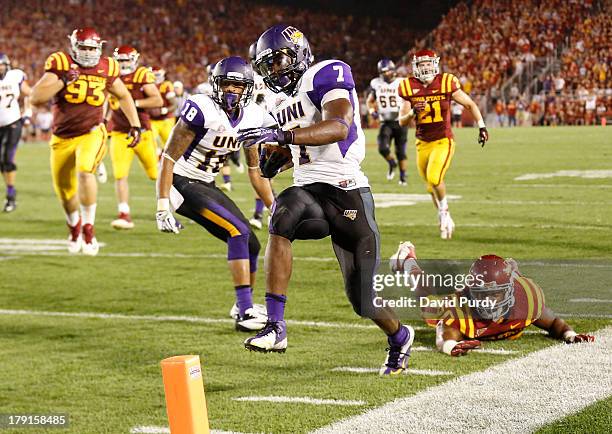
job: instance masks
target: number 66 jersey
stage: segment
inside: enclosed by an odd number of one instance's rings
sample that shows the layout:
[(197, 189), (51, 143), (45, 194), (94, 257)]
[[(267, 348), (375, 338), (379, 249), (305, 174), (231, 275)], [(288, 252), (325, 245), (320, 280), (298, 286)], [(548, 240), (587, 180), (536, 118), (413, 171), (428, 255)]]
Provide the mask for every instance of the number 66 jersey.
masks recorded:
[(345, 190), (369, 186), (367, 178), (360, 168), (360, 164), (365, 156), (365, 136), (360, 124), (359, 103), (350, 66), (340, 60), (325, 60), (312, 66), (305, 72), (297, 86), (297, 92), (292, 96), (283, 96), (282, 102), (271, 110), (283, 130), (307, 127), (322, 121), (322, 108), (327, 102), (341, 98), (348, 99), (354, 110), (353, 120), (349, 126), (347, 139), (322, 146), (290, 145), (292, 154), (294, 185), (301, 186), (316, 183), (326, 183)]
[(76, 68), (79, 73), (79, 79), (61, 89), (54, 97), (52, 110), (53, 114), (53, 134), (61, 138), (71, 138), (87, 134), (103, 122), (103, 105), (106, 99), (108, 90), (119, 75), (119, 66), (117, 61), (109, 57), (102, 57), (97, 65), (90, 68), (80, 67), (69, 55), (61, 50), (50, 55), (45, 62), (45, 72), (50, 72), (56, 74), (60, 79), (66, 75), (70, 69)]
[(277, 126), (275, 119), (257, 104), (252, 101), (240, 110), (240, 114), (236, 120), (230, 120), (225, 112), (210, 96), (202, 94), (194, 94), (185, 102), (180, 113), (180, 118), (195, 132), (196, 136), (184, 154), (176, 163), (174, 167), (175, 174), (208, 182), (212, 182), (231, 153), (239, 150), (241, 146), (237, 141), (238, 131), (247, 128), (268, 127)]

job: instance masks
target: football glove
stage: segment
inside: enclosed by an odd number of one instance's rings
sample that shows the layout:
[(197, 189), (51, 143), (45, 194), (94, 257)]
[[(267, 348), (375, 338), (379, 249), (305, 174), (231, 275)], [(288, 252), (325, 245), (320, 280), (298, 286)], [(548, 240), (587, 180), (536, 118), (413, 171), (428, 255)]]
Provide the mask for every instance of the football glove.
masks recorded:
[(419, 102), (415, 102), (413, 106), (414, 113), (417, 114), (425, 110), (427, 106), (427, 103), (424, 101), (417, 101)]
[(570, 335), (564, 339), (566, 343), (578, 343), (589, 342), (593, 342), (595, 341), (595, 337), (591, 335), (583, 334), (576, 334), (574, 335)]
[(268, 143), (277, 143), (282, 146), (294, 143), (293, 142), (293, 131), (285, 131), (279, 128), (258, 127), (256, 128), (249, 128), (240, 130), (237, 139), (237, 141), (247, 148), (257, 144)]
[(141, 134), (141, 129), (138, 127), (130, 127), (130, 129), (128, 135), (128, 139), (132, 138), (131, 142), (129, 142), (128, 147), (130, 148), (134, 148), (140, 142)]
[(171, 211), (167, 210), (162, 211), (156, 211), (156, 218), (158, 230), (162, 232), (173, 233), (179, 233), (179, 229), (176, 221)]
[(481, 342), (477, 340), (465, 340), (457, 343), (453, 348), (450, 355), (454, 357), (462, 356), (467, 354), (471, 350), (475, 349), (480, 348)]
[(75, 82), (79, 77), (79, 72), (77, 68), (71, 68), (63, 75), (62, 75), (61, 79), (64, 84), (64, 86), (67, 86)]
[(279, 151), (273, 151), (268, 157), (267, 155), (265, 147), (263, 147), (260, 156), (260, 168), (263, 178), (272, 178), (278, 174), (283, 166), (289, 162), (291, 159)]
[(481, 127), (479, 130), (479, 135), (478, 142), (483, 148), (488, 139), (489, 139), (489, 135), (488, 131), (486, 127)]

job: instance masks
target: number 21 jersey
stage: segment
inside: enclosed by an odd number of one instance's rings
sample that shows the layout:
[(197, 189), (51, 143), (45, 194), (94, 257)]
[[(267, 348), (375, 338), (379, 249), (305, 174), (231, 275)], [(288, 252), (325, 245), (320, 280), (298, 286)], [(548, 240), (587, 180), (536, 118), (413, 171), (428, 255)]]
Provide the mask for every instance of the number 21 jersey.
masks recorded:
[(416, 138), (426, 142), (430, 142), (446, 138), (453, 138), (451, 127), (451, 113), (450, 106), (452, 95), (456, 91), (460, 89), (460, 84), (458, 79), (453, 74), (447, 73), (437, 74), (429, 85), (426, 85), (419, 80), (413, 77), (405, 78), (400, 84), (398, 89), (400, 97), (410, 102), (413, 107), (416, 102), (423, 101), (427, 103), (425, 110), (419, 113), (416, 122)]
[(54, 97), (52, 110), (53, 114), (53, 134), (62, 138), (71, 138), (86, 134), (103, 122), (103, 105), (106, 99), (108, 90), (119, 75), (119, 66), (117, 61), (109, 57), (102, 57), (97, 65), (88, 69), (77, 65), (70, 56), (61, 50), (50, 55), (45, 62), (45, 72), (51, 72), (62, 78), (68, 71), (76, 66), (80, 77), (74, 82), (62, 88)]

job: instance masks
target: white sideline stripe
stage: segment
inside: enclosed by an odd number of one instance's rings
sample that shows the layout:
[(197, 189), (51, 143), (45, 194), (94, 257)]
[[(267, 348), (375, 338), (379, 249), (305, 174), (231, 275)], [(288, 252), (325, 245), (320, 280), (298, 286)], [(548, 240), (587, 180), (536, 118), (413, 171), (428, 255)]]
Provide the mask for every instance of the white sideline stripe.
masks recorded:
[[(555, 183), (553, 184), (531, 183), (522, 183), (518, 184), (508, 184), (496, 186), (499, 188), (503, 187), (506, 188), (550, 188), (559, 189), (576, 188), (601, 189), (612, 188), (612, 185), (600, 184), (602, 185), (586, 184), (559, 184)], [(474, 187), (471, 184), (453, 183), (453, 187)]]
[[(112, 313), (72, 312), (43, 311), (27, 310), (20, 310), (0, 309), (0, 315), (14, 315), (37, 316), (62, 317), (91, 318), (98, 319), (144, 321), (167, 322), (187, 322), (191, 323), (228, 324), (234, 323), (234, 320), (229, 318), (211, 318), (191, 316), (182, 316), (166, 315), (162, 316), (152, 315), (131, 315)], [(367, 329), (373, 329), (378, 328), (374, 325), (351, 323), (321, 322), (314, 321), (286, 320), (289, 325), (309, 327), (332, 328)]]
[(356, 400), (322, 399), (307, 397), (274, 396), (273, 396), (248, 396), (244, 397), (233, 398), (231, 400), (245, 402), (243, 401), (262, 402), (285, 403), (294, 403), (318, 405), (327, 405), (350, 406), (359, 406), (366, 405), (366, 401)]
[[(379, 372), (380, 368), (354, 367), (337, 367), (330, 370), (333, 372), (339, 372), (362, 373), (370, 373)], [(454, 375), (454, 373), (449, 371), (428, 370), (428, 369), (423, 370), (419, 369), (407, 369), (408, 374), (417, 375), (431, 376), (435, 376)]]
[[(537, 229), (561, 229), (584, 230), (600, 230), (609, 231), (612, 227), (612, 226), (601, 226), (579, 225), (564, 225), (542, 224), (535, 225), (523, 224), (498, 224), (490, 223), (492, 224), (482, 223), (460, 223), (460, 227), (481, 228), (514, 228)], [(413, 223), (409, 222), (403, 223), (378, 223), (378, 227), (430, 227), (437, 226), (437, 223), (433, 222), (429, 223)]]
[(612, 303), (612, 300), (608, 299), (585, 298), (577, 298), (576, 299), (572, 299), (568, 300), (571, 302), (578, 303)]
[[(508, 355), (517, 354), (521, 352), (513, 350), (498, 349), (494, 349), (482, 348), (480, 349), (470, 350), (480, 353), (499, 355)], [(422, 352), (436, 351), (438, 350), (432, 347), (418, 346), (413, 348), (412, 346), (411, 351)]]
[(527, 173), (514, 178), (515, 181), (546, 179), (558, 177), (576, 177), (590, 179), (612, 178), (612, 170), (559, 170), (559, 171), (547, 173)]
[[(612, 394), (612, 326), (595, 332), (596, 343), (570, 345), (560, 344), (494, 366), (480, 372), (475, 372), (425, 390), (412, 396), (398, 399), (383, 406), (329, 425), (314, 432), (318, 434), (336, 433), (387, 433), (462, 432), (493, 433), (519, 433), (531, 432), (558, 419), (579, 411), (585, 407)], [(458, 412), (455, 406), (448, 403), (461, 403), (461, 408), (478, 408), (477, 412)], [(525, 393), (535, 389), (539, 393)]]
[[(130, 433), (133, 434), (170, 434), (171, 432), (168, 427), (154, 426), (138, 426), (131, 428)], [(228, 431), (210, 430), (210, 434), (243, 434), (241, 433), (232, 431)]]

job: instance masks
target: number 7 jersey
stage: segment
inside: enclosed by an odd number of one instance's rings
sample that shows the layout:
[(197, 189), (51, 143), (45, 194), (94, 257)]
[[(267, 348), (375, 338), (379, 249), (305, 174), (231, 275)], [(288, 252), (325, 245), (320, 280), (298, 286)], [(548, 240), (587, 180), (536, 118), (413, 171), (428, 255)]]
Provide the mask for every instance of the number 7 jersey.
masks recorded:
[(400, 97), (410, 102), (413, 107), (416, 102), (423, 101), (427, 103), (425, 110), (419, 113), (416, 119), (416, 138), (427, 142), (431, 142), (445, 138), (453, 139), (453, 134), (451, 128), (451, 113), (450, 106), (452, 94), (460, 88), (459, 80), (453, 74), (447, 73), (437, 74), (428, 86), (412, 76), (401, 81), (398, 90)]
[(60, 51), (50, 54), (45, 63), (45, 72), (50, 72), (55, 74), (61, 79), (68, 71), (76, 66), (80, 77), (74, 82), (62, 88), (54, 97), (52, 110), (53, 114), (53, 134), (62, 138), (71, 138), (86, 134), (103, 122), (103, 105), (106, 99), (108, 90), (119, 75), (119, 66), (117, 61), (109, 57), (102, 57), (96, 66), (89, 68), (80, 67), (67, 53)]

